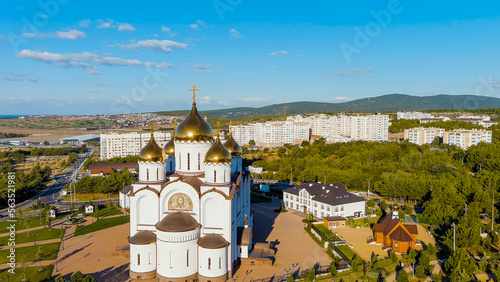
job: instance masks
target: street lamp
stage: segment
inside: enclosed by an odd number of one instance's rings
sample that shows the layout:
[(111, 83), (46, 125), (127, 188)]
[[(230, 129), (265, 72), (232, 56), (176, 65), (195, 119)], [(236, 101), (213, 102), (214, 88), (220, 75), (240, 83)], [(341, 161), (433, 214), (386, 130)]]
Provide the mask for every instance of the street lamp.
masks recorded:
[(452, 223), (453, 231), (453, 250), (455, 253), (456, 246), (455, 241), (456, 239), (455, 230), (456, 232), (455, 227), (456, 226), (454, 222)]
[(21, 262), (23, 266), (23, 277), (24, 277), (22, 281), (27, 281), (25, 274), (26, 268), (26, 264), (25, 262), (26, 258), (26, 254), (24, 253), (20, 254), (22, 253), (19, 253), (19, 256), (22, 256), (22, 258)]

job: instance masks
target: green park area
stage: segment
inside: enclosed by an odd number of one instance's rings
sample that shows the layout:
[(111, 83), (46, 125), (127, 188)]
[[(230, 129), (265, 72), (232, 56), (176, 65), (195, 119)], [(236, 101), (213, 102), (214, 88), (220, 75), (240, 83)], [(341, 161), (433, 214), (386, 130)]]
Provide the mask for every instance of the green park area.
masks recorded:
[(0, 275), (1, 281), (10, 281), (12, 282), (23, 281), (25, 276), (28, 281), (33, 282), (46, 281), (50, 281), (52, 276), (52, 272), (54, 267), (52, 264), (48, 266), (42, 266), (41, 268), (38, 266), (16, 269), (15, 273), (11, 274), (8, 269), (4, 269), (0, 270)]
[[(31, 242), (38, 242), (46, 240), (61, 238), (62, 234), (63, 234), (64, 230), (60, 229), (50, 228), (46, 228), (42, 229), (38, 229), (28, 232), (24, 232), (16, 233), (15, 240), (15, 244), (21, 244)], [(10, 237), (9, 236), (0, 237), (0, 246), (6, 246)]]
[[(18, 248), (15, 249), (16, 259), (17, 262), (21, 262), (23, 259), (24, 254), (25, 256), (25, 261), (36, 261), (36, 255), (40, 246), (42, 247), (43, 260), (55, 260), (57, 255), (58, 249), (59, 251), (60, 242), (52, 243), (26, 247)], [(6, 257), (10, 254), (10, 249), (2, 249), (0, 252), (0, 263), (8, 263), (10, 258)]]
[(102, 219), (98, 220), (93, 223), (89, 225), (83, 226), (77, 226), (74, 236), (78, 236), (94, 232), (108, 228), (127, 223), (130, 221), (130, 216), (117, 216), (119, 217), (114, 217)]

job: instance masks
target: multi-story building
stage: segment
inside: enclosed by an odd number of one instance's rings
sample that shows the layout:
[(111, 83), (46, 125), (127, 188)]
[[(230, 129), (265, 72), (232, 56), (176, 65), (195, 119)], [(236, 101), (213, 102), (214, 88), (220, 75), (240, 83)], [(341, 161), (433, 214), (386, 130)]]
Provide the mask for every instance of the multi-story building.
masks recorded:
[(432, 114), (428, 113), (419, 112), (415, 111), (410, 111), (412, 112), (397, 112), (397, 119), (409, 119), (407, 120), (417, 119), (419, 120), (423, 118), (432, 118), (433, 116)]
[(448, 131), (444, 131), (443, 142), (445, 144), (455, 145), (463, 149), (467, 149), (472, 146), (479, 144), (481, 142), (488, 143), (492, 143), (492, 131), (484, 130), (469, 130), (457, 129), (459, 130)]
[(420, 119), (420, 123), (423, 124), (423, 123), (436, 122), (444, 121), (444, 122), (452, 120), (448, 117), (440, 116), (438, 117), (422, 118)]
[(405, 129), (404, 132), (404, 140), (407, 140), (412, 143), (419, 145), (427, 144), (431, 144), (435, 138), (436, 137), (443, 137), (445, 130), (440, 128), (432, 128), (416, 127), (418, 128)]
[(308, 141), (309, 137), (310, 127), (308, 122), (288, 119), (283, 121), (260, 123), (245, 125), (240, 125), (230, 126), (234, 139), (241, 144), (249, 144), (250, 140), (254, 140), (259, 147), (280, 147), (286, 144), (299, 144), (303, 141)]
[(296, 210), (307, 214), (310, 213), (319, 218), (338, 216), (346, 218), (347, 217), (365, 217), (365, 199), (348, 192), (346, 188), (340, 184), (305, 183), (285, 190), (283, 192), (283, 200), (286, 208)]
[[(132, 132), (130, 133), (114, 133), (102, 134), (101, 132), (100, 139), (100, 148), (101, 160), (109, 159), (114, 157), (118, 157), (133, 156), (138, 155), (140, 151), (149, 141), (150, 137), (150, 133), (142, 133)], [(163, 132), (155, 132), (154, 137), (158, 144), (162, 146), (168, 142), (171, 138), (171, 134)]]

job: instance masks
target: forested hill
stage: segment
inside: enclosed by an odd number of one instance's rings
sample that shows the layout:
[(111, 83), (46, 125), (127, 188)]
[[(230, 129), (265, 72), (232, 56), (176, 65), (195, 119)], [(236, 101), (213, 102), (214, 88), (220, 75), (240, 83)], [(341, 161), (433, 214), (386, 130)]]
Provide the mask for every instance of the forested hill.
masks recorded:
[[(500, 108), (500, 99), (492, 97), (468, 95), (446, 95), (424, 96), (424, 97), (401, 94), (390, 94), (377, 97), (360, 99), (342, 103), (308, 102), (306, 101), (271, 105), (259, 108), (244, 107), (225, 109), (201, 111), (205, 115), (213, 115), (228, 118), (237, 118), (254, 115), (304, 114), (309, 113), (334, 112), (367, 112), (371, 113), (378, 112), (410, 110), (456, 109), (460, 110), (473, 109)], [(175, 115), (186, 115), (189, 111), (179, 111), (157, 112), (158, 114)]]

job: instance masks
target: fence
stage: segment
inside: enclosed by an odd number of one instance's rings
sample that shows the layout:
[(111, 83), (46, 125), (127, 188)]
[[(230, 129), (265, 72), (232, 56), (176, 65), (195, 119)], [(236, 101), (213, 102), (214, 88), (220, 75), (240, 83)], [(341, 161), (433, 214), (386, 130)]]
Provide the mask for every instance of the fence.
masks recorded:
[[(289, 274), (284, 274), (274, 275), (266, 278), (256, 279), (252, 279), (253, 282), (275, 282), (286, 281), (288, 276), (292, 274), (293, 274), (294, 279), (297, 279), (302, 277), (306, 277), (310, 270), (310, 269), (307, 269), (303, 270), (297, 269), (297, 270), (287, 273)], [(330, 265), (324, 265), (322, 266), (316, 266), (312, 268), (311, 269), (315, 269), (316, 276), (329, 273), (329, 271)]]

